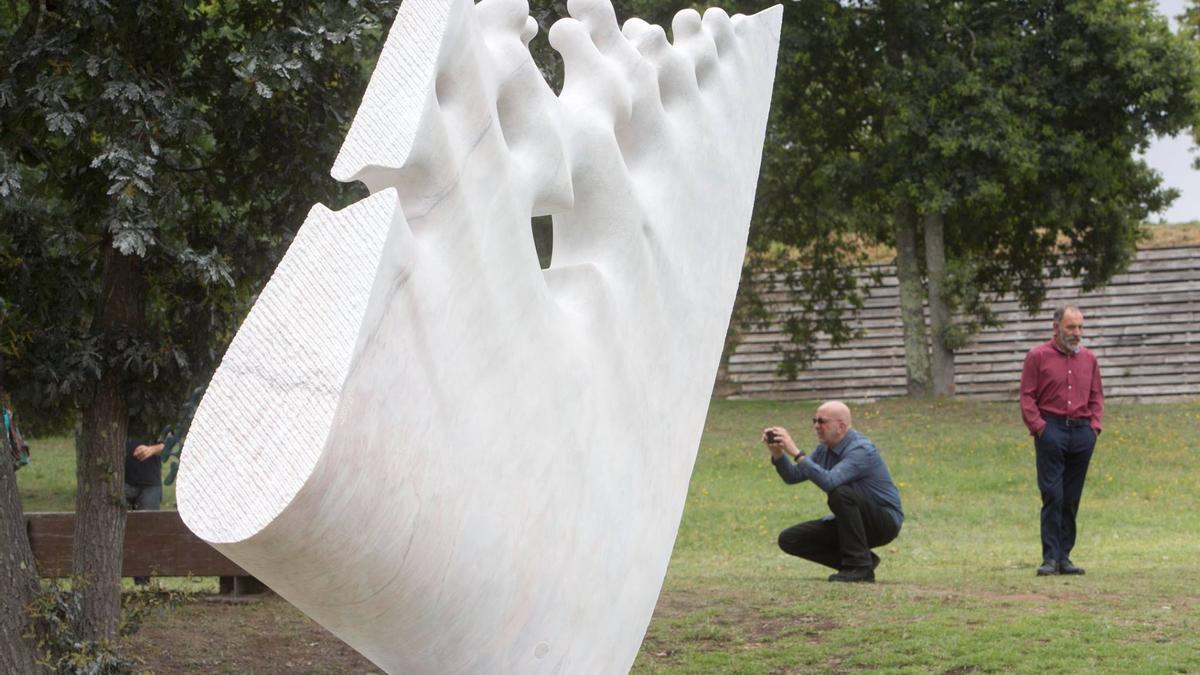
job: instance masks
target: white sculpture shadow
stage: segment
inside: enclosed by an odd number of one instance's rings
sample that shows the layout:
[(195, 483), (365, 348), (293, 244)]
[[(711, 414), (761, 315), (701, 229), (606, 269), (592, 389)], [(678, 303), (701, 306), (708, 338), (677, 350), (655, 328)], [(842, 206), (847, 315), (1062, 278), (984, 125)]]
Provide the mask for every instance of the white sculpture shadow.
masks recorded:
[[(654, 607), (677, 531), (744, 255), (774, 72), (782, 9), (731, 18), (718, 9), (676, 15), (671, 45), (662, 29), (633, 18), (619, 31), (608, 0), (573, 0), (549, 37), (566, 64), (565, 87), (557, 98), (539, 74), (526, 45), (537, 29), (523, 0), (408, 0), (402, 6), (332, 175), (366, 183), (373, 196), (336, 213), (316, 205), (229, 348), (194, 418), (176, 494), (188, 527), (388, 672), (452, 673), (620, 672), (632, 665)], [(553, 265), (540, 270), (531, 234), (530, 217), (554, 213)]]

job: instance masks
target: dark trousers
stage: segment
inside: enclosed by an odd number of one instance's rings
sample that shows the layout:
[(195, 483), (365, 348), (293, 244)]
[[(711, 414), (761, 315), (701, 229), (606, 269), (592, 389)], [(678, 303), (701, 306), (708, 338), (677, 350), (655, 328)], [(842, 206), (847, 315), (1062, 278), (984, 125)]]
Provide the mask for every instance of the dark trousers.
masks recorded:
[(780, 548), (786, 553), (836, 569), (872, 566), (870, 549), (891, 542), (899, 534), (899, 528), (887, 510), (847, 486), (841, 486), (828, 493), (827, 502), (834, 516), (833, 520), (817, 520), (800, 523), (781, 532), (778, 541)]
[(1035, 439), (1038, 487), (1042, 498), (1041, 521), (1041, 535), (1043, 551), (1043, 560), (1060, 561), (1068, 559), (1076, 540), (1076, 520), (1087, 471), (1096, 441), (1096, 434), (1086, 423), (1071, 427), (1061, 420), (1047, 419), (1047, 424), (1039, 438)]
[[(163, 490), (162, 485), (152, 486), (136, 486), (125, 483), (124, 488), (124, 496), (129, 510), (142, 511), (150, 510), (155, 511), (160, 509)], [(134, 583), (140, 586), (147, 585), (150, 577), (134, 577)]]

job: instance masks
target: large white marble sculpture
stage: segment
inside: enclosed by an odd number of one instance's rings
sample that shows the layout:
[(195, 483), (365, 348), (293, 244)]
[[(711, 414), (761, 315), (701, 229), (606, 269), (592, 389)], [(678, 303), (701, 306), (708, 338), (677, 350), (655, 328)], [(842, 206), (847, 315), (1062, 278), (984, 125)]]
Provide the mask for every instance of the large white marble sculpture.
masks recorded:
[[(634, 660), (661, 587), (681, 515), (739, 276), (755, 190), (776, 58), (782, 9), (731, 18), (718, 9), (677, 14), (669, 43), (662, 29), (633, 18), (619, 30), (609, 0), (574, 0), (548, 37), (566, 64), (564, 91), (555, 97), (526, 48), (537, 29), (523, 0), (406, 0), (333, 170), (336, 179), (364, 181), (373, 195), (337, 213), (316, 205), (230, 346), (195, 416), (178, 481), (178, 504), (188, 527), (388, 672), (411, 673), (598, 673), (626, 671)], [(529, 218), (554, 214), (553, 266), (539, 269)]]

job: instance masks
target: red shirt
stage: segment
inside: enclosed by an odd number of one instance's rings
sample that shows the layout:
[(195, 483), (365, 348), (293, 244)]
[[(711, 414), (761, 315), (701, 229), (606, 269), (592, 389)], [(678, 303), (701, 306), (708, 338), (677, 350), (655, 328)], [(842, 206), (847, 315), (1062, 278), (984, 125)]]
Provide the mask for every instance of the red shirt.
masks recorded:
[(1097, 360), (1091, 351), (1083, 347), (1076, 353), (1064, 353), (1053, 339), (1030, 350), (1025, 359), (1021, 377), (1020, 394), (1020, 406), (1024, 422), (1032, 435), (1036, 435), (1047, 425), (1038, 411), (1064, 417), (1089, 419), (1091, 428), (1098, 433), (1101, 428), (1103, 409), (1103, 394), (1101, 378)]

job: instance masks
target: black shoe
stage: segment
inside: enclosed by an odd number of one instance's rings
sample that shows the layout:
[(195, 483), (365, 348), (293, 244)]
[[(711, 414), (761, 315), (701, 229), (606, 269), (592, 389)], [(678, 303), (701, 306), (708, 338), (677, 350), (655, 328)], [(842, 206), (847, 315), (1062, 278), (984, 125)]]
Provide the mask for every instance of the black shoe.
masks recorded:
[(855, 568), (846, 568), (830, 576), (828, 580), (832, 582), (866, 582), (873, 583), (875, 580), (874, 572), (872, 567), (859, 567)]
[(1085, 570), (1082, 568), (1075, 565), (1068, 559), (1062, 559), (1058, 564), (1059, 573), (1066, 575), (1081, 575), (1085, 574)]
[(1041, 566), (1037, 569), (1036, 576), (1042, 576), (1057, 575), (1060, 573), (1059, 564), (1057, 561), (1045, 560)]

